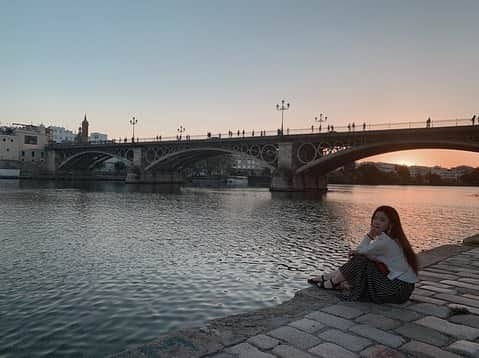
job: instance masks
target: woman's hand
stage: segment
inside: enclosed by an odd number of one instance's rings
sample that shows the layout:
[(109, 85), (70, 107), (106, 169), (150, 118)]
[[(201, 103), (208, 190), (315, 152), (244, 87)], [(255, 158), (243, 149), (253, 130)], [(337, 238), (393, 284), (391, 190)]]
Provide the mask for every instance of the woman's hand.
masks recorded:
[(375, 237), (380, 235), (381, 233), (381, 231), (377, 228), (373, 226), (372, 225), (368, 234), (368, 236), (372, 239), (376, 238)]

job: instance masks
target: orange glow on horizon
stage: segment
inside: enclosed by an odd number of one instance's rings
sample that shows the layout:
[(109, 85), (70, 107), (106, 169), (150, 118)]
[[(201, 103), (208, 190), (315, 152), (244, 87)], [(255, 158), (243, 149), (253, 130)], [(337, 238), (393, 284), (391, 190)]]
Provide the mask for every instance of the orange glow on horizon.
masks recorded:
[(433, 166), (440, 166), (446, 168), (450, 168), (465, 165), (473, 167), (479, 167), (479, 153), (454, 150), (449, 150), (439, 149), (435, 150), (427, 149), (421, 149), (417, 150), (412, 150), (393, 152), (374, 156), (362, 159), (360, 162), (367, 161), (391, 163), (410, 166), (415, 165), (432, 167)]

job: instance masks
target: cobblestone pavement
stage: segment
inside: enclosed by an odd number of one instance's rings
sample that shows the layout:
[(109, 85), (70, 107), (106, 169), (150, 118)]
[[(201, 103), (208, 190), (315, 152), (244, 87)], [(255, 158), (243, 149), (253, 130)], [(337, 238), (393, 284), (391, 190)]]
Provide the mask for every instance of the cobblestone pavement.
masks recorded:
[[(324, 304), (307, 311), (288, 316), (282, 323), (281, 319), (285, 315), (278, 314), (276, 324), (263, 326), (249, 334), (232, 336), (228, 339), (211, 340), (212, 327), (204, 330), (206, 337), (195, 340), (182, 336), (185, 341), (178, 343), (181, 336), (158, 341), (147, 348), (145, 346), (120, 356), (125, 357), (141, 356), (164, 357), (253, 358), (302, 358), (327, 357), (337, 358), (370, 357), (432, 357), (436, 358), (479, 357), (479, 248), (459, 250), (457, 254), (450, 256), (422, 269), (419, 274), (419, 281), (409, 302), (401, 305), (378, 305), (370, 303), (352, 302), (342, 302), (333, 298), (329, 291), (329, 299), (321, 298)], [(171, 345), (184, 345), (178, 349), (164, 348), (167, 343)], [(311, 286), (309, 290), (324, 291)]]

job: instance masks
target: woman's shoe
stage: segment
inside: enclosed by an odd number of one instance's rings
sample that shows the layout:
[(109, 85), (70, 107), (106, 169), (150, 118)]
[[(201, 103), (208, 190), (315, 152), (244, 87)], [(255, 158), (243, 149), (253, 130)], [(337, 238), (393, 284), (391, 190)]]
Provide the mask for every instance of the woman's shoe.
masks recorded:
[(311, 278), (306, 281), (310, 284), (318, 285), (316, 284), (322, 284), (326, 281), (327, 281), (324, 277), (324, 275), (321, 275), (320, 278), (320, 280), (314, 279), (316, 278)]
[[(319, 287), (318, 288), (330, 290), (336, 290), (340, 285), (340, 283), (334, 283), (332, 279), (327, 279), (329, 280), (323, 280), (322, 282), (318, 282), (315, 284)], [(330, 282), (331, 287), (326, 287), (326, 283)]]

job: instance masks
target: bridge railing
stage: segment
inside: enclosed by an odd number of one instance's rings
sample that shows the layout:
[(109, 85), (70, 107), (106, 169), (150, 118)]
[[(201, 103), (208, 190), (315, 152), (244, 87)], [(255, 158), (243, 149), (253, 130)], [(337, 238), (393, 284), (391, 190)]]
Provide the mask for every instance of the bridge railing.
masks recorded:
[[(345, 125), (323, 124), (320, 126), (317, 124), (307, 128), (285, 128), (283, 135), (299, 135), (338, 132), (354, 132), (380, 130), (435, 127), (466, 126), (474, 125), (472, 119), (457, 119), (437, 120), (426, 121), (406, 122), (367, 123), (366, 122), (356, 123), (352, 122)], [(241, 130), (213, 133), (215, 132), (207, 132), (203, 134), (167, 136), (157, 136), (146, 138), (129, 138), (122, 138), (99, 142), (92, 142), (92, 144), (101, 144), (143, 142), (178, 141), (207, 140), (217, 140), (231, 138), (240, 138), (264, 136), (268, 137), (281, 135), (280, 129), (274, 130), (250, 130), (252, 131)], [(479, 119), (475, 123), (479, 126)]]

